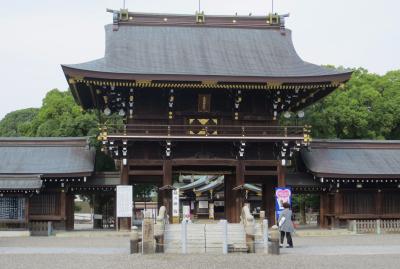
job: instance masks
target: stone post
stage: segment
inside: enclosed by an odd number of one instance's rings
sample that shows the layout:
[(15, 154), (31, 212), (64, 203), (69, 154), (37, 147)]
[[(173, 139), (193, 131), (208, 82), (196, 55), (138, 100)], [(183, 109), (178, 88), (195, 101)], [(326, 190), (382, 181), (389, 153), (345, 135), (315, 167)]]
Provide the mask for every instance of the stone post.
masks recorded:
[(133, 227), (131, 234), (130, 241), (130, 253), (132, 254), (139, 253), (139, 237), (137, 229), (137, 227)]
[(182, 254), (187, 254), (187, 221), (183, 220), (181, 224), (181, 234), (182, 250)]
[(228, 254), (228, 229), (227, 220), (221, 220), (220, 222), (223, 228), (222, 229), (222, 242), (223, 240), (222, 244), (223, 254)]
[(142, 253), (145, 254), (151, 254), (155, 253), (154, 234), (154, 223), (153, 219), (151, 219), (149, 212), (146, 212), (145, 218), (144, 218), (142, 226)]
[(271, 243), (269, 246), (269, 254), (275, 255), (279, 255), (280, 253), (280, 235), (277, 224), (271, 227)]
[(381, 233), (381, 221), (382, 220), (378, 219), (376, 221), (376, 232), (379, 236)]
[(268, 238), (269, 234), (268, 220), (266, 219), (264, 219), (263, 222), (263, 241), (264, 249), (264, 253), (267, 253), (268, 251), (268, 240), (269, 242)]

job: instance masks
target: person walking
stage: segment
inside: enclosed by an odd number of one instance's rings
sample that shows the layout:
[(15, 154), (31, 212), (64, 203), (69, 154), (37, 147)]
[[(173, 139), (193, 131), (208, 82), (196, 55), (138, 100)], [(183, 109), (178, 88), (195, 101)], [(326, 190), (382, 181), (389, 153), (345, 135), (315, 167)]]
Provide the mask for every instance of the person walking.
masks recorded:
[(279, 229), (281, 233), (281, 245), (279, 246), (283, 247), (283, 244), (285, 236), (286, 235), (288, 247), (286, 248), (293, 248), (293, 243), (291, 233), (295, 232), (294, 231), (294, 226), (292, 220), (292, 212), (290, 209), (290, 204), (286, 202), (282, 205), (284, 208), (279, 217), (278, 223), (279, 225)]

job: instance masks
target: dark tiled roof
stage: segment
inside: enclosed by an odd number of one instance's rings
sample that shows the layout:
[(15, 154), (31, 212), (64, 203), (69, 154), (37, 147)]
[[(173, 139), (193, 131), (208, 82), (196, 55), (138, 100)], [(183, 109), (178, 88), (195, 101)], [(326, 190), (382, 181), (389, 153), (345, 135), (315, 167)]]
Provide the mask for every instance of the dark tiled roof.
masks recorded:
[(40, 179), (40, 175), (0, 175), (0, 190), (29, 190), (40, 189), (42, 186), (42, 180)]
[(78, 185), (84, 187), (89, 186), (114, 186), (119, 185), (121, 184), (120, 180), (121, 176), (120, 177), (120, 172), (103, 172), (99, 173), (96, 173), (85, 182)]
[(287, 186), (296, 187), (316, 187), (321, 186), (321, 182), (314, 180), (314, 179), (312, 175), (307, 173), (302, 173), (299, 172), (295, 173), (290, 173), (286, 174), (285, 180)]
[(121, 25), (118, 31), (113, 31), (113, 25), (105, 25), (106, 35), (106, 49), (104, 58), (80, 64), (64, 66), (74, 69), (107, 73), (118, 73), (129, 74), (213, 76), (222, 76), (235, 77), (239, 76), (260, 77), (308, 77), (338, 75), (351, 72), (326, 68), (305, 62), (297, 54), (293, 45), (290, 30), (286, 30), (286, 35), (282, 35), (278, 29), (247, 29), (220, 27), (194, 27)]
[(335, 140), (319, 140), (311, 144), (311, 150), (302, 150), (302, 157), (305, 164), (312, 173), (320, 177), (345, 178), (355, 178), (359, 177), (376, 178), (391, 178), (400, 177), (400, 141), (371, 141), (353, 140), (349, 141)]
[(94, 150), (89, 148), (88, 138), (0, 138), (0, 174), (42, 174), (45, 178), (47, 174), (53, 176), (71, 174), (91, 174), (94, 170), (94, 162), (95, 154)]

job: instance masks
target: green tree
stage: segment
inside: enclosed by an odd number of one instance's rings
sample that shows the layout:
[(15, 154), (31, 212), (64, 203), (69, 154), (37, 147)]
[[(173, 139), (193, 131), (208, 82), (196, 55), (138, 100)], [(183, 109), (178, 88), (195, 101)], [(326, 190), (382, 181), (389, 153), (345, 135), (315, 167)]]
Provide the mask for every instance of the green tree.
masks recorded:
[(337, 90), (322, 100), (310, 106), (306, 111), (306, 116), (305, 121), (312, 126), (312, 133), (315, 138), (365, 139), (391, 139), (400, 138), (399, 134), (400, 112), (400, 71), (392, 71), (383, 76), (369, 73), (366, 69), (355, 69), (351, 79), (344, 87)]
[(29, 136), (50, 137), (62, 137), (93, 136), (98, 133), (98, 120), (95, 114), (91, 112), (84, 112), (75, 102), (70, 92), (69, 91), (63, 92), (56, 89), (49, 91), (43, 101), (43, 103), (36, 117), (33, 119), (30, 130), (28, 134)]
[(11, 112), (4, 117), (0, 122), (0, 136), (5, 137), (11, 137), (26, 136), (30, 129), (32, 120), (37, 116), (39, 109), (35, 108), (26, 108), (28, 109), (23, 109)]

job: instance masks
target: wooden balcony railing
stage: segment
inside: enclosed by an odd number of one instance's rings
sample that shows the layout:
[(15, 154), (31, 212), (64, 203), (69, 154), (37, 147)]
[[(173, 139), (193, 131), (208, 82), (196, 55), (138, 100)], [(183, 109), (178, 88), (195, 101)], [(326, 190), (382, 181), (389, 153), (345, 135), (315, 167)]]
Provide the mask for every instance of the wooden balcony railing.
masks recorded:
[(303, 126), (250, 126), (228, 125), (154, 125), (128, 124), (119, 129), (112, 126), (107, 126), (106, 132), (108, 138), (120, 138), (124, 137), (128, 138), (155, 139), (192, 139), (196, 138), (201, 139), (251, 139), (256, 140), (273, 139), (304, 140), (304, 135), (308, 133)]

